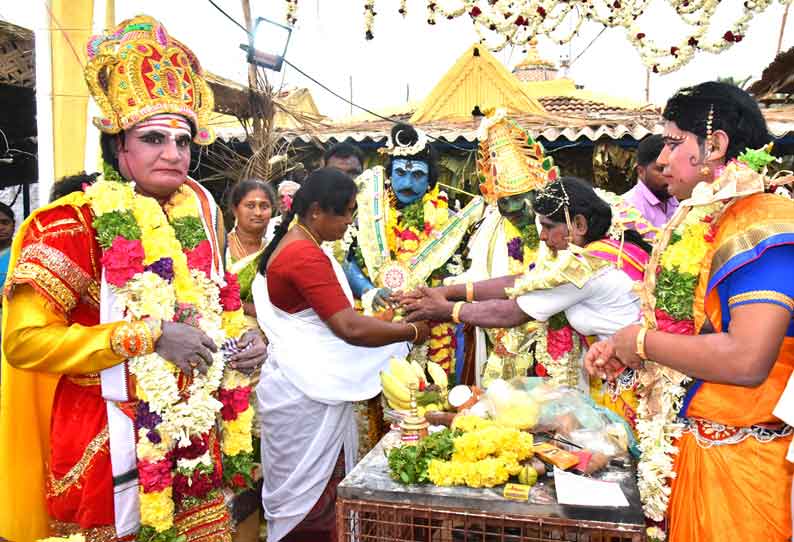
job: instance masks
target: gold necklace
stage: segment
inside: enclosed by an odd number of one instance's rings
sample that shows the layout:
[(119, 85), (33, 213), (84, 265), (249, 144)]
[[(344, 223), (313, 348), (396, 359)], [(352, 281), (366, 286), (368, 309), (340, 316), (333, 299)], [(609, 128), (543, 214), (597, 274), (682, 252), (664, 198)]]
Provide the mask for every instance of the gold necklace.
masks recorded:
[[(246, 257), (256, 251), (248, 252), (242, 244), (235, 228), (231, 233), (230, 238), (231, 236), (234, 243), (236, 249), (240, 255), (240, 259)], [(264, 240), (260, 241), (260, 247), (256, 250), (261, 250)]]
[(319, 248), (320, 247), (320, 243), (319, 242), (309, 229), (299, 222), (298, 221), (297, 225), (300, 229), (304, 231), (315, 243), (318, 247)]

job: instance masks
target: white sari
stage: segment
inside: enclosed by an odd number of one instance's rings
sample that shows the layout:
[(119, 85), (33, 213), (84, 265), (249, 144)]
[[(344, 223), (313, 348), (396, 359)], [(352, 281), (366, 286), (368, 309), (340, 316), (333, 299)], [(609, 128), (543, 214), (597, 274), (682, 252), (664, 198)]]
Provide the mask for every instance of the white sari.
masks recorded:
[[(269, 542), (278, 542), (303, 520), (321, 496), (331, 476), (340, 452), (344, 448), (346, 473), (350, 471), (355, 462), (358, 440), (351, 402), (371, 398), (380, 392), (379, 370), (386, 368), (390, 356), (405, 356), (408, 352), (407, 343), (400, 343), (377, 348), (356, 347), (335, 336), (312, 308), (290, 315), (271, 304), (265, 279), (260, 273), (255, 279), (252, 288), (259, 323), (269, 340), (269, 358), (263, 367), (256, 391), (262, 422), (263, 505), (268, 525)], [(353, 296), (342, 269), (334, 259), (329, 257), (340, 284), (352, 305)]]

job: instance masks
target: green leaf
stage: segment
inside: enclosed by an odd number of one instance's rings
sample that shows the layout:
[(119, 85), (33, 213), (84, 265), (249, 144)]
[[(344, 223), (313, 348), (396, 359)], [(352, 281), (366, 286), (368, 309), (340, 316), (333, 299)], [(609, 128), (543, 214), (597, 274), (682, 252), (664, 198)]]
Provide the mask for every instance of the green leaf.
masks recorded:
[(103, 249), (107, 249), (111, 247), (113, 241), (118, 235), (128, 240), (137, 240), (141, 238), (141, 231), (134, 216), (130, 210), (126, 211), (112, 211), (101, 215), (95, 218), (93, 222), (93, 226), (97, 231), (97, 236), (98, 242)]
[(755, 171), (760, 173), (768, 164), (778, 160), (767, 151), (772, 149), (770, 148), (764, 147), (760, 149), (745, 149), (745, 151), (739, 154), (738, 159)]
[(406, 226), (415, 228), (417, 231), (422, 232), (424, 228), (424, 202), (421, 198), (401, 209), (402, 217), (402, 223)]
[(693, 305), (694, 293), (697, 282), (697, 277), (687, 273), (680, 273), (676, 270), (662, 269), (658, 279), (655, 293), (657, 300), (657, 308), (663, 310), (676, 320), (693, 320)]
[(191, 250), (197, 246), (201, 242), (207, 239), (203, 224), (199, 217), (194, 216), (178, 217), (172, 221), (171, 225), (174, 229), (176, 237), (184, 249)]

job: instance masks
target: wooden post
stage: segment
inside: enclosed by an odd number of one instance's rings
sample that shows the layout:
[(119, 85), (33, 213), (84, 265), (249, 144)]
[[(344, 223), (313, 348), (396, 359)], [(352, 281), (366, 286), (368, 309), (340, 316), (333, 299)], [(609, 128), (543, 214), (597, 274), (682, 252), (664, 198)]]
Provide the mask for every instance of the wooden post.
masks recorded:
[(780, 53), (781, 51), (784, 34), (785, 28), (787, 22), (787, 18), (790, 6), (790, 4), (786, 4), (782, 20), (781, 25), (779, 36), (776, 55)]
[[(265, 80), (265, 88), (260, 88), (259, 76), (256, 65), (249, 63), (248, 69), (249, 99), (251, 118), (251, 132), (248, 136), (252, 155), (245, 167), (240, 173), (240, 179), (250, 177), (268, 180), (271, 173), (271, 166), (269, 162), (272, 152), (272, 142), (270, 138), (270, 133), (273, 127), (274, 109), (270, 88)], [(253, 35), (254, 29), (249, 0), (241, 0), (246, 28), (249, 34), (249, 46), (253, 47)]]

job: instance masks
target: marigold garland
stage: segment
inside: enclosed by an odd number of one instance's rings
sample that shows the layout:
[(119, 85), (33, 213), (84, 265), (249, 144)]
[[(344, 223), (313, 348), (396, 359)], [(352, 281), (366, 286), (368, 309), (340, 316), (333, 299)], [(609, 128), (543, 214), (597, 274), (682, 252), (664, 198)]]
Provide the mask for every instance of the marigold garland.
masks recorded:
[[(649, 328), (672, 333), (692, 335), (695, 331), (693, 316), (695, 310), (704, 300), (696, 298), (695, 287), (704, 268), (710, 245), (714, 240), (718, 223), (722, 215), (735, 199), (728, 193), (715, 202), (715, 196), (723, 187), (744, 184), (743, 195), (764, 190), (764, 176), (740, 161), (733, 161), (720, 171), (712, 184), (702, 183), (695, 187), (692, 199), (682, 203), (663, 233), (660, 241), (654, 248), (645, 278), (646, 287), (641, 293), (644, 324)], [(682, 433), (682, 426), (677, 420), (686, 391), (684, 386), (691, 378), (674, 370), (649, 361), (639, 373), (637, 422), (636, 426), (641, 454), (638, 470), (638, 486), (646, 516), (655, 521), (662, 521), (666, 513), (670, 496), (669, 481), (675, 476), (673, 455), (678, 452), (674, 442)], [(749, 156), (749, 160), (761, 169), (769, 162), (768, 155), (757, 151)], [(659, 262), (660, 271), (657, 279), (654, 262)]]
[[(198, 326), (219, 346), (229, 337), (237, 338), (242, 330), (242, 310), (234, 278), (226, 275), (226, 284), (217, 284), (209, 278), (212, 256), (196, 197), (187, 186), (182, 185), (163, 208), (153, 199), (135, 193), (134, 183), (125, 181), (114, 171), (85, 190), (95, 216), (94, 225), (103, 253), (102, 258), (106, 279), (128, 318), (141, 319), (147, 317), (169, 321), (180, 321)], [(223, 353), (215, 353), (206, 376), (195, 373), (186, 386), (178, 368), (155, 353), (130, 358), (128, 362), (138, 401), (136, 419), (141, 528), (137, 539), (156, 542), (177, 540), (174, 522), (175, 509), (190, 503), (199, 503), (215, 494), (220, 487), (221, 474), (210, 457), (210, 438), (218, 412), (225, 406), (213, 396), (219, 389), (223, 395), (224, 365)], [(234, 417), (230, 452), (245, 453), (251, 450), (251, 416)], [(250, 391), (248, 376), (226, 369), (226, 379)]]

